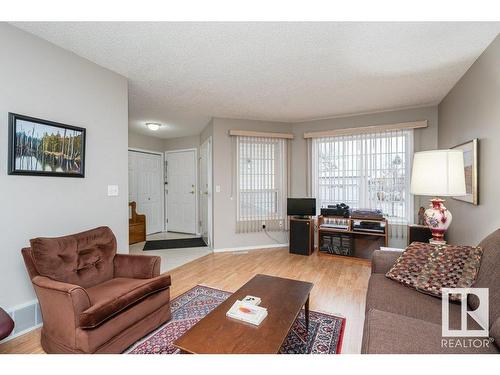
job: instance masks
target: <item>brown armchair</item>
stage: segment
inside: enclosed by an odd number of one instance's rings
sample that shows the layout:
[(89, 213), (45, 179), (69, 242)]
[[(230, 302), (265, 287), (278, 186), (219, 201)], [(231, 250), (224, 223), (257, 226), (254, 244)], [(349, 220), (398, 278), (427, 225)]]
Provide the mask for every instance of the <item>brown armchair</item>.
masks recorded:
[(144, 336), (171, 318), (169, 288), (171, 284), (170, 275), (164, 274), (160, 275), (160, 258), (156, 256), (147, 256), (116, 254), (116, 239), (109, 227), (101, 227), (89, 231), (58, 238), (37, 238), (30, 241), (32, 247), (22, 249), (22, 254), (40, 304), (43, 320), (41, 343), (44, 350), (49, 353), (119, 353)]

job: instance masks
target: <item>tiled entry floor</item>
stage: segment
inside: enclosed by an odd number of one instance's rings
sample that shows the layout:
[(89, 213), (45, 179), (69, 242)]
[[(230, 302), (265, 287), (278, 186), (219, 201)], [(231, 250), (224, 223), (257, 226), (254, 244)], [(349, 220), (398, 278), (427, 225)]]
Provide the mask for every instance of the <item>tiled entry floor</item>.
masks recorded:
[[(153, 255), (161, 256), (161, 272), (166, 272), (196, 259), (212, 253), (212, 250), (208, 247), (187, 248), (143, 251), (143, 249), (145, 242), (140, 242), (129, 246), (129, 250), (130, 254)], [(171, 232), (161, 232), (146, 236), (148, 240), (159, 240), (185, 238), (193, 238), (198, 236)]]

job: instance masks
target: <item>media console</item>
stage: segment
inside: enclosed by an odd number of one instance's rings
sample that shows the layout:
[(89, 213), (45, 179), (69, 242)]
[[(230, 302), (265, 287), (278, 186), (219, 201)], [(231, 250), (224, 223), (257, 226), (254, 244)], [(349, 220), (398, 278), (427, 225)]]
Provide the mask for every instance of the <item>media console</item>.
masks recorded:
[[(382, 246), (388, 246), (388, 242), (387, 219), (375, 220), (369, 219), (346, 218), (323, 216), (318, 216), (318, 253), (328, 255), (350, 256), (358, 258), (370, 259), (374, 250), (378, 249)], [(336, 228), (322, 226), (327, 220), (340, 221), (345, 224)], [(358, 225), (360, 221), (367, 223), (371, 223), (376, 224), (384, 230), (375, 230), (369, 225), (363, 228)]]

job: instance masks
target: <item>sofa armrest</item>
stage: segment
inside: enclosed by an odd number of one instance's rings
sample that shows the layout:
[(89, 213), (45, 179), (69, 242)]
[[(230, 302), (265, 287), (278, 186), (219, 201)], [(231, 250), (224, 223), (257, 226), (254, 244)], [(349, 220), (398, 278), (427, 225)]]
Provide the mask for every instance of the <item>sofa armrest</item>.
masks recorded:
[(381, 250), (377, 250), (373, 252), (372, 261), (372, 273), (384, 274), (388, 272), (394, 264), (398, 258), (402, 255), (403, 251)]
[(74, 330), (78, 325), (78, 318), (80, 314), (91, 306), (90, 299), (85, 289), (77, 285), (56, 281), (44, 276), (35, 276), (32, 280), (36, 293), (40, 302), (45, 327), (52, 327), (53, 332), (51, 332), (51, 336), (67, 338), (67, 336), (64, 332), (68, 326), (74, 335)]
[(127, 254), (116, 254), (114, 258), (114, 277), (122, 277), (142, 279), (152, 278), (160, 275), (160, 268), (161, 258), (157, 256), (131, 255)]

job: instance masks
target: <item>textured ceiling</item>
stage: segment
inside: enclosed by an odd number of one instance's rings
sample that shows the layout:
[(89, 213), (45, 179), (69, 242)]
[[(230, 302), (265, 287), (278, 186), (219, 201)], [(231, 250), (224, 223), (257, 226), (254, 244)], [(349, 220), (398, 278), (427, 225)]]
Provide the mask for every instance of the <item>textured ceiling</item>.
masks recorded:
[[(441, 100), (500, 31), (500, 23), (199, 23), (138, 22), (134, 23), (82, 23), (78, 22), (56, 23), (24, 23), (14, 25), (127, 77), (129, 81), (129, 127), (135, 132), (169, 138), (199, 133), (211, 117), (228, 117), (293, 122), (356, 113), (435, 104)], [(144, 125), (147, 120), (168, 125), (156, 133), (147, 130)]]

